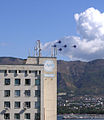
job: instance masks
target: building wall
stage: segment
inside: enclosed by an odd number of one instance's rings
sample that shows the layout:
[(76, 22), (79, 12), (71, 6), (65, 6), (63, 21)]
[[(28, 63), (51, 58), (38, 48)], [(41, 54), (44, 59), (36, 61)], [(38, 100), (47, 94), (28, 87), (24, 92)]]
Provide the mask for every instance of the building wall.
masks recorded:
[(26, 64), (44, 64), (44, 86), (43, 84), (44, 88), (44, 105), (42, 109), (43, 113), (42, 111), (44, 119), (45, 120), (56, 120), (57, 118), (57, 62), (56, 58), (50, 57), (40, 57), (39, 59), (35, 57), (29, 57), (27, 60)]
[[(4, 113), (10, 113), (11, 116), (10, 120), (15, 120), (14, 117), (14, 113), (20, 113), (22, 114), (19, 116), (21, 116), (21, 120), (24, 120), (24, 114), (27, 113), (31, 113), (31, 120), (34, 120), (34, 114), (36, 113), (40, 113), (40, 116), (41, 120), (56, 120), (57, 118), (57, 62), (56, 58), (50, 57), (39, 57), (41, 58), (35, 57), (29, 57), (27, 60), (25, 65), (0, 65), (0, 119), (4, 120)], [(26, 101), (30, 101), (31, 103), (31, 108), (29, 109), (27, 109), (23, 112), (22, 113), (21, 112), (23, 109), (23, 103)], [(40, 86), (35, 86), (34, 84), (34, 80), (37, 79), (38, 74), (39, 76), (39, 71), (41, 71), (41, 79)], [(10, 101), (11, 103), (11, 108), (5, 111), (4, 105), (4, 101)], [(20, 101), (21, 102), (21, 106), (20, 109), (15, 109), (14, 106), (14, 102), (16, 101)], [(21, 85), (19, 86), (15, 86), (14, 83), (15, 78), (20, 78), (21, 80)], [(11, 96), (9, 97), (4, 97), (4, 90), (11, 90)], [(25, 97), (24, 94), (24, 90), (31, 90), (31, 97)], [(4, 82), (5, 78), (10, 78), (11, 80), (11, 84), (6, 86), (5, 87)], [(26, 87), (24, 82), (26, 78), (27, 78), (31, 79), (31, 85)], [(21, 96), (19, 97), (15, 97), (14, 94), (14, 90), (20, 90), (21, 92)], [(33, 95), (35, 90), (39, 90), (41, 91), (40, 96), (40, 98)], [(36, 101), (40, 101), (40, 110), (35, 108), (34, 105), (35, 102), (38, 102)], [(30, 71), (34, 71), (34, 72), (30, 73), (28, 72)], [(35, 70), (36, 72), (37, 70), (37, 75), (36, 77)], [(20, 70), (24, 72), (19, 73)], [(9, 72), (10, 70), (14, 72)], [(16, 70), (16, 75), (15, 73)], [(26, 70), (26, 74), (25, 72)]]
[[(40, 97), (41, 98), (35, 96), (35, 90), (40, 90), (41, 88), (41, 92), (43, 88), (42, 84), (43, 80), (43, 66), (35, 65), (37, 66), (29, 65), (0, 65), (0, 120), (4, 120), (4, 113), (10, 113), (10, 120), (15, 120), (14, 117), (14, 113), (20, 113), (21, 118), (20, 120), (24, 120), (24, 114), (27, 113), (31, 113), (31, 120), (34, 120), (35, 114), (35, 113), (39, 113), (40, 111), (40, 110), (35, 108), (35, 102), (39, 101), (40, 98), (43, 99)], [(41, 71), (41, 79), (40, 77), (41, 83), (40, 81), (41, 86), (36, 86), (35, 84), (35, 80), (39, 75), (39, 71)], [(23, 103), (27, 101), (30, 101), (31, 103), (31, 108), (27, 109), (22, 113), (22, 112), (24, 108), (24, 104)], [(4, 101), (10, 101), (11, 105), (11, 108), (5, 111), (4, 105)], [(16, 101), (20, 101), (21, 103), (21, 107), (19, 109), (15, 109), (14, 106), (14, 102)], [(16, 86), (14, 85), (14, 81), (16, 78), (20, 78), (21, 80), (21, 84), (20, 86)], [(11, 92), (11, 93), (10, 97), (4, 97), (4, 90), (10, 90)], [(24, 95), (24, 91), (27, 90), (31, 90), (31, 96), (29, 97), (25, 97)], [(21, 96), (19, 97), (15, 97), (14, 92), (14, 90), (20, 90), (21, 92)], [(11, 82), (10, 85), (5, 85), (4, 82), (5, 78), (10, 78)], [(25, 86), (25, 79), (31, 79), (31, 85), (27, 86)], [(17, 74), (15, 74), (14, 70), (17, 70)], [(33, 73), (29, 73), (30, 70), (34, 72)], [(10, 69), (12, 72), (13, 73), (9, 73)], [(25, 71), (27, 71), (27, 73), (25, 76)], [(37, 75), (36, 76), (35, 71), (37, 71)], [(19, 73), (19, 71), (20, 70), (23, 72)], [(6, 69), (6, 74), (5, 72)]]

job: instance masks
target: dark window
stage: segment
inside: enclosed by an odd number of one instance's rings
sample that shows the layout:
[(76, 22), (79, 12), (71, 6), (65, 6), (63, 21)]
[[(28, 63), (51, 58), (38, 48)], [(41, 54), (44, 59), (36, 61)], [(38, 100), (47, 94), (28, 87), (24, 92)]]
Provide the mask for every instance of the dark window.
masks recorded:
[(40, 80), (38, 79), (35, 80), (35, 85), (40, 85)]
[(18, 86), (21, 84), (20, 79), (15, 79), (15, 85)]
[(35, 90), (35, 97), (40, 97), (40, 90)]
[(27, 71), (25, 71), (25, 76), (28, 76)]
[(20, 90), (15, 90), (15, 97), (20, 97)]
[(30, 97), (31, 95), (31, 91), (29, 90), (25, 90), (24, 94), (25, 94), (26, 97)]
[(7, 70), (5, 70), (4, 73), (7, 74)]
[(30, 85), (31, 84), (31, 80), (29, 79), (25, 79), (25, 85)]
[(5, 90), (4, 93), (4, 97), (10, 97), (10, 90)]
[(5, 85), (10, 85), (10, 79), (8, 78), (9, 79), (5, 79)]
[(19, 113), (15, 113), (14, 115), (14, 119), (20, 119), (20, 114)]
[(25, 113), (25, 119), (32, 119), (30, 117), (30, 113)]
[(10, 113), (4, 113), (4, 119), (8, 120), (9, 118), (10, 120)]
[(17, 70), (14, 70), (14, 77), (18, 76), (17, 75)]
[(35, 71), (35, 76), (37, 76), (37, 71)]
[(20, 109), (20, 102), (15, 102), (14, 104), (14, 108), (18, 109), (19, 107)]
[(36, 101), (38, 102), (35, 102), (35, 108), (38, 109), (40, 108), (40, 101)]
[(17, 70), (13, 71), (16, 73), (14, 74), (17, 74)]
[(10, 108), (10, 102), (9, 101), (5, 101), (4, 104), (4, 108)]
[(35, 113), (35, 120), (40, 120), (40, 113)]
[(39, 71), (39, 75), (41, 75), (41, 71)]
[(26, 108), (30, 108), (31, 107), (31, 103), (29, 102), (25, 102), (24, 107)]
[(11, 70), (10, 70), (7, 72), (11, 73)]

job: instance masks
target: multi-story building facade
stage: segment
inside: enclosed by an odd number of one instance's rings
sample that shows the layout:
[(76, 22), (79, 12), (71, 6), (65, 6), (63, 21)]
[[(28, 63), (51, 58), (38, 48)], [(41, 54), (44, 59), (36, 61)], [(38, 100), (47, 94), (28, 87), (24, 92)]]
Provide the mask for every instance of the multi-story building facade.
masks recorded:
[(57, 62), (55, 57), (28, 57), (25, 64), (21, 65), (0, 65), (0, 120), (56, 120), (57, 118)]

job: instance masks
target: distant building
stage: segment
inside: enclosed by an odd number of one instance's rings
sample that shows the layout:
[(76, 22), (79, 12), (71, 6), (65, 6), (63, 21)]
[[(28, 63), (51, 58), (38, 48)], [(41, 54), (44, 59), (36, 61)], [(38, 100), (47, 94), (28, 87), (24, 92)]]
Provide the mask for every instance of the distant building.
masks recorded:
[(26, 64), (22, 65), (0, 65), (0, 120), (56, 120), (57, 118), (57, 61), (55, 57), (42, 57), (38, 56), (40, 57), (28, 57), (27, 61), (26, 59)]
[(68, 94), (64, 92), (60, 92), (59, 94), (58, 92), (58, 96), (64, 96)]

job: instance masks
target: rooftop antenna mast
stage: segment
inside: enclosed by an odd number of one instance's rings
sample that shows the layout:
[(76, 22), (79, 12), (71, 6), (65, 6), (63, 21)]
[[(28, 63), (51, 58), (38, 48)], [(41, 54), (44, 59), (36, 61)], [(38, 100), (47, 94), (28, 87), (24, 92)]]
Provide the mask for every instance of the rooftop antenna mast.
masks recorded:
[(28, 51), (28, 55), (30, 56), (30, 48)]
[(36, 57), (37, 55), (37, 44), (34, 48), (35, 54)]
[(36, 42), (36, 46), (34, 48), (36, 58), (37, 57), (41, 57), (41, 51), (40, 44), (40, 40), (37, 40)]
[(40, 40), (37, 40), (38, 44), (38, 46), (39, 58), (41, 55), (41, 51), (40, 44)]
[(51, 47), (51, 57), (53, 57), (53, 47)]

